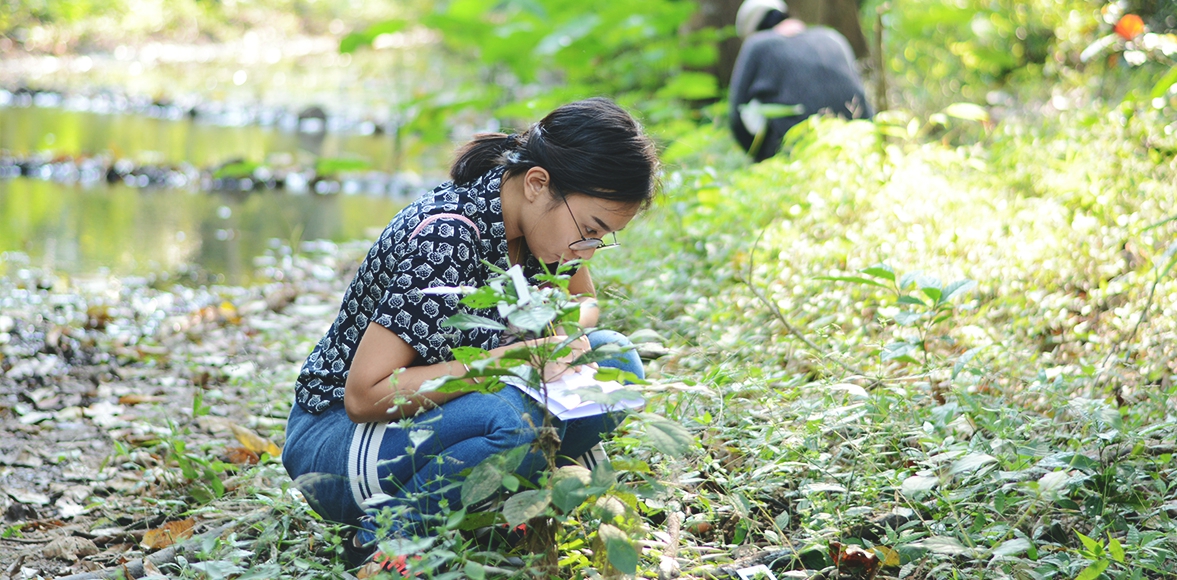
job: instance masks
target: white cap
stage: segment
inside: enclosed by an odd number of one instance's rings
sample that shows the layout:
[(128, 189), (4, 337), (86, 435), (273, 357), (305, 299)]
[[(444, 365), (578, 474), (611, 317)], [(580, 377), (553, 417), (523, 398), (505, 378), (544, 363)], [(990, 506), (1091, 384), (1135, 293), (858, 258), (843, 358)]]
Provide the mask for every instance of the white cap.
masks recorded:
[(742, 38), (746, 38), (755, 33), (757, 27), (769, 11), (774, 9), (787, 14), (787, 4), (781, 0), (745, 0), (738, 10), (736, 18), (736, 32)]

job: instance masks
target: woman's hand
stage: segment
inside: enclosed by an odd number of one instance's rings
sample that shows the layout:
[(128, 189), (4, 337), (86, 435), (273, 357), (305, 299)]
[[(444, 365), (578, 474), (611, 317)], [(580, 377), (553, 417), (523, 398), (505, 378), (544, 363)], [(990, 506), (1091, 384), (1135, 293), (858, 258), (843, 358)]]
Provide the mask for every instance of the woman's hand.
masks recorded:
[[(552, 381), (556, 380), (570, 370), (573, 372), (579, 371), (582, 365), (573, 366), (573, 362), (591, 350), (591, 345), (586, 337), (581, 336), (571, 342), (568, 346), (571, 352), (544, 366), (543, 373), (545, 381)], [(567, 340), (567, 337), (551, 337), (556, 339)], [(596, 368), (596, 363), (587, 363), (592, 368)]]

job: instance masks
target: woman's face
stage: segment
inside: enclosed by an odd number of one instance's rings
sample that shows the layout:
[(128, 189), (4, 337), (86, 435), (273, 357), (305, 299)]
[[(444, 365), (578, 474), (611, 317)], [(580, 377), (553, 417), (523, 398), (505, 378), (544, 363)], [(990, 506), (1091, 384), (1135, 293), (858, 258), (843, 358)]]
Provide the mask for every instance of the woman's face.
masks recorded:
[(549, 190), (542, 197), (546, 202), (537, 203), (531, 226), (524, 234), (529, 250), (541, 261), (548, 264), (592, 257), (596, 249), (582, 250), (571, 250), (569, 245), (587, 238), (604, 239), (611, 243), (611, 234), (621, 230), (633, 219), (640, 209), (640, 204), (601, 199), (583, 194), (569, 194), (562, 200)]

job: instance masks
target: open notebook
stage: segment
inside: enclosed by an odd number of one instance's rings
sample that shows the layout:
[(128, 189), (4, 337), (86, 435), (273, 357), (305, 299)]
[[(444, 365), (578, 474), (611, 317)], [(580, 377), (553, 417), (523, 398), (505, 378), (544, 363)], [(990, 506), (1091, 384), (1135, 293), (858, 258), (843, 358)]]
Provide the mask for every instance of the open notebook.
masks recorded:
[[(567, 372), (558, 379), (547, 384), (547, 398), (546, 402), (542, 393), (527, 386), (525, 381), (516, 377), (502, 377), (503, 382), (515, 386), (542, 404), (546, 403), (548, 410), (559, 419), (566, 420), (591, 416), (624, 409), (633, 409), (642, 407), (645, 402), (643, 398), (629, 391), (611, 396), (608, 394), (625, 389), (624, 385), (615, 381), (601, 381), (594, 378), (597, 369), (586, 366), (576, 372)], [(609, 403), (598, 402), (604, 400)]]

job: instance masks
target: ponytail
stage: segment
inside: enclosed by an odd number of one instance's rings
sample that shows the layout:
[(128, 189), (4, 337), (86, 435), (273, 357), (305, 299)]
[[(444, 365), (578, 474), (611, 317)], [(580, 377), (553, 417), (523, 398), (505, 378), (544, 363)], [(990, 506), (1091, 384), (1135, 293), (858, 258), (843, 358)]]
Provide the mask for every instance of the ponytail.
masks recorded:
[(551, 175), (551, 191), (561, 198), (571, 193), (648, 206), (656, 192), (659, 163), (654, 144), (643, 132), (641, 125), (623, 109), (608, 99), (598, 97), (572, 103), (560, 107), (521, 134), (485, 133), (475, 135), (474, 139), (459, 149), (450, 170), (451, 177), (457, 185), (466, 185), (496, 167), (506, 167), (505, 178), (522, 173), (533, 167), (543, 167)]
[(457, 151), (455, 160), (450, 169), (450, 176), (457, 185), (464, 185), (473, 181), (495, 167), (504, 164), (504, 153), (510, 150), (515, 144), (517, 136), (501, 133), (481, 133), (475, 135), (472, 141), (463, 146)]

